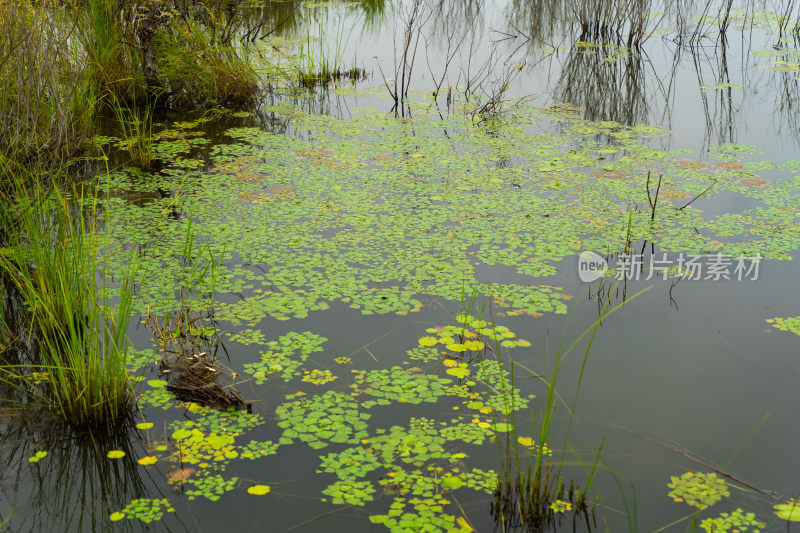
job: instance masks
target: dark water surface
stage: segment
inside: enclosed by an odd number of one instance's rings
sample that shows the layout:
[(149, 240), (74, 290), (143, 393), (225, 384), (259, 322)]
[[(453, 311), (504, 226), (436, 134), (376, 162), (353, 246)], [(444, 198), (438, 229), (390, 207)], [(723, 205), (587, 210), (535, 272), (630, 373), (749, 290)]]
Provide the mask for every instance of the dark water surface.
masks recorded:
[[(407, 462), (400, 447), (382, 467), (350, 478), (373, 489), (364, 505), (339, 505), (321, 491), (337, 482), (337, 474), (322, 472), (320, 457), (358, 447), (377, 457), (376, 428), (406, 427), (421, 417), (465, 428), (491, 416), (465, 407), (473, 390), (486, 402), (491, 395), (480, 383), (463, 393), (430, 397), (421, 389), (381, 406), (362, 386), (356, 410), (369, 414), (367, 433), (316, 450), (297, 438), (260, 459), (243, 459), (243, 445), (286, 438), (279, 407), (296, 405), (296, 392), (350, 395), (355, 373), (386, 370), (390, 386), (409, 374), (455, 380), (440, 355), (428, 362), (408, 359), (428, 328), (454, 325), (472, 293), (486, 320), (492, 319), (533, 344), (502, 351), (506, 366), (516, 361), (514, 386), (537, 397), (516, 415), (519, 437), (538, 427), (547, 387), (523, 369), (544, 374), (562, 336), (569, 344), (599, 317), (598, 289), (612, 306), (651, 286), (601, 324), (586, 362), (572, 425), (566, 407), (576, 394), (585, 348), (577, 349), (563, 362), (556, 388), (561, 398), (548, 441), (554, 463), (567, 445), (562, 477), (584, 486), (599, 446), (603, 446), (589, 498), (599, 497), (590, 530), (621, 531), (696, 530), (703, 520), (738, 508), (755, 513), (764, 531), (791, 530), (772, 507), (800, 491), (794, 448), (800, 376), (796, 336), (764, 321), (798, 315), (797, 260), (798, 167), (785, 163), (799, 158), (796, 98), (800, 57), (795, 41), (781, 42), (767, 14), (781, 6), (757, 3), (737, 6), (758, 17), (733, 20), (723, 43), (716, 23), (707, 21), (690, 41), (704, 5), (653, 6), (648, 38), (638, 50), (581, 36), (569, 3), (511, 2), (448, 2), (426, 8), (410, 85), (409, 105), (393, 109), (380, 71), (391, 80), (410, 4), (351, 3), (298, 8), (274, 45), (289, 66), (300, 42), (323, 31), (329, 51), (369, 75), (354, 88), (347, 83), (300, 97), (281, 84), (249, 115), (218, 118), (182, 129), (174, 124), (201, 116), (167, 116), (164, 129), (201, 132), (205, 142), (182, 148), (176, 157), (195, 161), (151, 177), (120, 168), (109, 181), (118, 214), (108, 230), (124, 245), (147, 242), (158, 211), (181, 191), (152, 262), (146, 266), (142, 288), (155, 308), (176, 311), (186, 220), (194, 219), (198, 269), (209, 256), (223, 257), (213, 305), (199, 297), (203, 317), (212, 309), (221, 338), (218, 361), (237, 375), (229, 378), (260, 418), (245, 430), (210, 422), (201, 428), (203, 437), (227, 435), (238, 456), (214, 460), (192, 457), (172, 439), (184, 420), (214, 417), (154, 396), (164, 384), (155, 363), (138, 370), (146, 396), (143, 418), (155, 425), (94, 445), (26, 415), (13, 416), (5, 427), (0, 509), (10, 531), (381, 531), (368, 517), (387, 514), (393, 502), (432, 497), (383, 485), (390, 477), (418, 469), (428, 481), (445, 476), (425, 472), (429, 465), (444, 465), (445, 472), (500, 469), (498, 448), (488, 430), (481, 445), (448, 439), (446, 457)], [(625, 249), (629, 212), (632, 216), (632, 248), (676, 258), (681, 253), (758, 251), (764, 257), (757, 280), (632, 280), (614, 287), (613, 278), (586, 284), (578, 278), (578, 254), (586, 248), (614, 260)], [(285, 381), (277, 369), (259, 386), (245, 364), (257, 363), (283, 334), (308, 331), (328, 339)], [(726, 472), (729, 495), (703, 511), (668, 497), (670, 477), (690, 472)], [(482, 531), (495, 530), (490, 493), (465, 486), (454, 491), (436, 484), (444, 514)], [(149, 524), (127, 514), (120, 522), (109, 519), (138, 498), (166, 499), (174, 510)], [(461, 121), (473, 105), (462, 93), (470, 78), (483, 103), (507, 80), (503, 110)], [(667, 176), (656, 225), (651, 227), (644, 178), (651, 169), (653, 194), (658, 173)], [(140, 317), (132, 321), (131, 337), (138, 351), (154, 345)], [(338, 379), (319, 385), (301, 379), (313, 370), (328, 370)], [(684, 210), (679, 209), (715, 179), (719, 184)], [(238, 342), (232, 334), (262, 332), (256, 343)], [(270, 485), (266, 496), (247, 494), (251, 485)], [(38, 449), (49, 453), (36, 465), (26, 461)], [(430, 93), (443, 76), (437, 104), (430, 104)], [(267, 303), (266, 292), (286, 296), (282, 303)], [(554, 528), (573, 529), (570, 512)], [(121, 460), (105, 458), (113, 448), (127, 452)], [(207, 497), (225, 479), (231, 490)], [(152, 466), (136, 464), (145, 455), (158, 458)], [(626, 127), (661, 126), (657, 133)], [(447, 86), (456, 102), (447, 107)]]

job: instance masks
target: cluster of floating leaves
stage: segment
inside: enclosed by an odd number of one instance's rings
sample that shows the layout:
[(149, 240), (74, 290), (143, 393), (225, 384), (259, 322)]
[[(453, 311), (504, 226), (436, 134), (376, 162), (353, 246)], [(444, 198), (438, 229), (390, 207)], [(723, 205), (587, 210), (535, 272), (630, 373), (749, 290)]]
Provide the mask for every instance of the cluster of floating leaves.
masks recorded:
[(348, 395), (333, 391), (328, 391), (322, 395), (316, 395), (310, 398), (301, 392), (286, 398), (287, 402), (276, 408), (275, 412), (279, 420), (278, 427), (285, 429), (279, 441), (282, 444), (290, 444), (297, 439), (316, 449), (325, 448), (329, 443), (355, 443), (368, 436), (367, 430), (370, 414), (360, 411), (358, 403)]
[(379, 369), (367, 371), (357, 370), (352, 370), (354, 381), (352, 388), (354, 397), (367, 396), (376, 399), (363, 401), (362, 405), (367, 408), (377, 405), (388, 405), (393, 402), (417, 404), (424, 402), (435, 403), (442, 396), (448, 394), (447, 386), (452, 383), (452, 379), (444, 378), (426, 373), (419, 367), (406, 368), (397, 366), (387, 369)]
[(262, 331), (254, 329), (245, 329), (229, 336), (231, 341), (246, 345), (255, 344), (266, 344), (266, 338)]
[(322, 493), (330, 497), (332, 504), (346, 504), (362, 506), (367, 502), (373, 500), (372, 496), (375, 492), (375, 489), (371, 483), (367, 481), (356, 481), (352, 479), (338, 481), (324, 489)]
[(165, 512), (168, 513), (176, 511), (166, 498), (156, 499), (141, 498), (132, 500), (123, 510), (112, 513), (110, 517), (111, 521), (118, 521), (124, 519), (137, 519), (148, 524), (154, 521), (161, 520)]
[[(368, 108), (349, 121), (309, 115), (287, 104), (268, 109), (291, 124), (295, 138), (250, 127), (229, 128), (228, 143), (203, 148), (204, 166), (194, 170), (167, 168), (154, 180), (141, 180), (131, 171), (119, 171), (108, 177), (112, 189), (155, 196), (145, 205), (124, 204), (119, 198), (110, 198), (112, 218), (109, 228), (121, 246), (141, 245), (150, 251), (141, 285), (143, 309), (150, 303), (176, 308), (182, 249), (189, 221), (183, 217), (165, 223), (163, 210), (191, 213), (193, 231), (215, 257), (223, 253), (225, 260), (212, 278), (198, 281), (198, 294), (238, 295), (217, 304), (216, 318), (253, 325), (266, 316), (282, 320), (304, 316), (339, 300), (364, 313), (406, 313), (420, 310), (424, 296), (458, 300), (465, 290), (491, 295), (496, 305), (512, 314), (564, 313), (569, 295), (538, 280), (558, 272), (560, 261), (583, 249), (614, 253), (622, 249), (628, 237), (652, 242), (663, 251), (788, 258), (800, 238), (799, 163), (758, 160), (757, 149), (734, 144), (712, 147), (704, 160), (687, 159), (683, 150), (656, 150), (650, 141), (670, 135), (663, 128), (582, 121), (568, 105), (548, 109), (520, 106), (489, 127), (455, 115), (443, 120), (414, 103), (414, 119), (400, 122)], [(721, 193), (738, 194), (756, 201), (754, 208), (705, 216), (699, 202), (683, 207), (706, 190), (704, 203)], [(508, 267), (518, 275), (516, 282), (480, 282), (475, 273), (481, 265)], [(663, 175), (660, 201), (653, 221), (647, 199), (646, 174)], [(185, 137), (203, 124), (184, 124), (169, 142), (189, 142)], [(157, 196), (163, 190), (183, 191), (178, 199)], [(558, 128), (558, 134), (543, 134), (541, 125)], [(255, 341), (246, 334), (236, 339)]]
[(793, 317), (783, 318), (778, 317), (766, 320), (766, 322), (772, 324), (772, 326), (782, 331), (790, 332), (800, 336), (800, 316), (797, 317)]
[(750, 512), (744, 512), (740, 507), (729, 513), (723, 512), (718, 517), (705, 519), (700, 524), (701, 528), (708, 533), (722, 533), (735, 532), (744, 533), (746, 532), (759, 533), (761, 528), (765, 527), (766, 524), (757, 520), (754, 513)]
[(28, 462), (31, 463), (37, 463), (42, 459), (48, 455), (48, 451), (38, 450), (40, 451), (36, 451), (34, 455), (28, 458)]
[[(497, 484), (497, 472), (467, 467), (465, 446), (479, 446), (498, 433), (512, 430), (505, 417), (513, 410), (526, 407), (530, 398), (523, 398), (510, 385), (510, 377), (497, 360), (486, 358), (490, 345), (503, 349), (531, 346), (505, 327), (460, 314), (457, 324), (427, 329), (409, 355), (423, 352), (431, 364), (436, 357), (443, 363), (424, 370), (408, 363), (387, 369), (355, 370), (340, 378), (349, 381), (345, 386), (314, 395), (298, 390), (288, 393), (274, 410), (277, 427), (283, 430), (278, 442), (244, 439), (246, 433), (267, 423), (263, 417), (243, 411), (221, 411), (191, 403), (180, 403), (171, 396), (163, 379), (149, 379), (142, 398), (146, 404), (167, 409), (180, 408), (186, 416), (169, 423), (163, 438), (149, 433), (147, 454), (137, 460), (142, 465), (160, 469), (165, 464), (167, 481), (190, 500), (202, 498), (214, 501), (245, 483), (240, 478), (227, 474), (231, 462), (258, 459), (278, 454), (281, 447), (300, 443), (312, 449), (333, 448), (319, 459), (318, 472), (334, 474), (338, 479), (320, 491), (322, 498), (330, 503), (362, 506), (372, 501), (378, 485), (394, 499), (386, 515), (372, 515), (373, 521), (398, 531), (410, 524), (426, 524), (424, 530), (471, 530), (468, 521), (457, 511), (448, 511), (449, 493), (463, 488), (491, 494)], [(328, 385), (334, 376), (330, 371), (303, 368), (309, 357), (320, 350), (326, 339), (308, 331), (281, 335), (276, 341), (260, 341), (274, 352), (286, 354), (283, 369), (273, 368), (270, 373), (281, 373), (288, 382), (299, 385), (309, 381), (314, 386)], [(370, 427), (371, 413), (367, 410), (393, 404), (437, 402), (445, 397), (460, 402), (453, 406), (470, 414), (442, 420), (412, 416), (406, 425)], [(141, 515), (155, 520), (162, 504), (150, 502), (151, 515), (145, 515), (141, 501), (113, 516), (117, 518)], [(269, 485), (252, 484), (245, 490), (252, 495), (266, 495), (271, 492)], [(143, 421), (136, 426), (143, 431), (153, 431), (154, 424)], [(535, 442), (522, 439), (520, 444), (535, 450)], [(123, 451), (110, 451), (108, 457), (123, 457)], [(464, 376), (453, 375), (453, 369), (464, 369)], [(286, 374), (286, 361), (296, 362)], [(258, 370), (248, 370), (258, 382)], [(140, 357), (153, 358), (149, 351)], [(347, 356), (340, 362), (353, 363)]]
[[(147, 383), (152, 387), (148, 392), (161, 391), (168, 399), (166, 403), (157, 405), (163, 408), (180, 407), (187, 417), (175, 421), (168, 424), (168, 431), (163, 440), (150, 440), (150, 454), (137, 460), (139, 464), (147, 466), (163, 460), (168, 464), (167, 478), (170, 484), (182, 489), (189, 500), (201, 497), (215, 501), (224, 493), (235, 489), (239, 481), (235, 476), (227, 479), (224, 475), (230, 463), (235, 460), (254, 460), (276, 454), (279, 444), (268, 441), (242, 441), (241, 437), (251, 430), (266, 423), (261, 416), (243, 411), (221, 411), (192, 403), (186, 404), (178, 403), (158, 380), (151, 380)], [(145, 422), (137, 425), (140, 429), (150, 430), (154, 424)], [(108, 457), (123, 457), (124, 451), (111, 451)]]
[[(227, 129), (227, 144), (207, 144), (199, 122), (176, 125), (156, 139), (158, 155), (171, 159), (155, 179), (144, 180), (135, 170), (120, 170), (107, 177), (111, 189), (108, 230), (121, 248), (138, 245), (149, 252), (141, 276), (139, 305), (176, 310), (187, 259), (183, 253), (190, 216), (194, 238), (205, 243), (209, 256), (225, 258), (212, 275), (195, 280), (194, 293), (224, 296), (215, 306), (215, 319), (253, 326), (265, 318), (303, 318), (338, 301), (367, 314), (417, 312), (430, 297), (457, 300), (473, 290), (490, 296), (495, 307), (509, 316), (565, 312), (570, 294), (541, 280), (559, 271), (562, 260), (583, 249), (615, 253), (630, 239), (651, 241), (663, 251), (789, 258), (800, 239), (800, 161), (762, 161), (757, 148), (732, 144), (712, 146), (702, 159), (687, 158), (687, 151), (654, 149), (654, 141), (670, 135), (662, 128), (582, 121), (570, 106), (541, 109), (523, 105), (489, 124), (454, 115), (443, 120), (412, 101), (413, 118), (401, 122), (371, 109), (360, 109), (352, 121), (309, 115), (289, 104), (268, 108), (296, 134), (288, 137), (252, 127)], [(147, 456), (171, 464), (186, 463), (175, 477), (190, 497), (217, 498), (240, 481), (223, 475), (229, 462), (275, 454), (280, 446), (303, 443), (314, 449), (336, 446), (320, 463), (321, 472), (346, 472), (326, 493), (329, 498), (357, 505), (371, 498), (368, 474), (383, 469), (382, 485), (396, 495), (388, 513), (371, 517), (393, 530), (425, 524), (441, 529), (471, 529), (464, 518), (448, 511), (446, 493), (463, 486), (491, 490), (493, 477), (455, 466), (467, 455), (452, 448), (454, 442), (478, 445), (495, 433), (512, 430), (505, 416), (529, 405), (500, 363), (482, 356), (488, 348), (512, 349), (531, 345), (505, 328), (465, 315), (456, 324), (428, 330), (406, 354), (417, 364), (441, 363), (434, 372), (411, 365), (365, 370), (339, 376), (340, 390), (313, 395), (290, 393), (275, 411), (282, 434), (278, 443), (238, 442), (242, 434), (265, 420), (237, 414), (213, 414), (196, 407), (194, 423), (177, 422)], [(253, 327), (229, 337), (234, 342), (265, 345), (258, 360), (243, 367), (258, 385), (277, 374), (286, 382), (324, 383), (334, 374), (302, 368), (326, 340), (310, 332), (288, 334), (269, 342)], [(412, 418), (407, 426), (369, 428), (370, 408), (397, 403), (437, 402), (446, 397), (459, 399), (470, 414), (441, 423)], [(671, 497), (705, 507), (723, 496), (725, 482), (699, 473), (673, 479)], [(700, 207), (722, 192), (755, 200), (754, 208), (707, 216)], [(140, 404), (168, 409), (176, 405), (163, 380), (151, 380)], [(647, 174), (663, 176), (658, 211), (652, 216), (646, 189)], [(484, 282), (476, 274), (482, 266), (510, 268), (514, 281)], [(130, 360), (137, 371), (158, 358), (154, 352), (140, 351)], [(125, 203), (121, 194), (134, 193), (148, 202)], [(180, 191), (179, 198), (164, 197), (162, 191)], [(165, 211), (179, 215), (165, 222)], [(703, 193), (703, 202), (688, 203)]]
[(304, 375), (302, 381), (311, 383), (315, 385), (323, 385), (337, 379), (337, 376), (333, 375), (330, 370), (314, 369), (310, 371), (304, 371)]
[(572, 503), (558, 499), (550, 504), (550, 509), (556, 514), (560, 513), (564, 513), (568, 511), (572, 510)]
[[(715, 473), (705, 473), (688, 471), (680, 476), (672, 476), (668, 487), (672, 489), (668, 495), (676, 502), (682, 502), (702, 510), (711, 506), (730, 495), (727, 483)], [(746, 512), (739, 507), (730, 512), (722, 512), (717, 517), (703, 519), (699, 526), (707, 533), (743, 533), (748, 532), (759, 533), (767, 524), (758, 520), (754, 512)], [(789, 503), (776, 505), (775, 510), (776, 515), (782, 519), (800, 521), (800, 506), (796, 512), (794, 506), (795, 502), (791, 501)]]
[(672, 489), (667, 495), (677, 502), (684, 502), (699, 509), (704, 509), (716, 503), (722, 499), (730, 495), (726, 482), (715, 473), (690, 472), (683, 473), (680, 477), (673, 476), (667, 486)]
[(382, 524), (392, 532), (421, 531), (429, 531), (434, 532), (441, 531), (466, 533), (475, 530), (462, 516), (457, 517), (443, 512), (444, 507), (452, 502), (448, 499), (443, 497), (413, 498), (398, 497), (393, 501), (387, 514), (383, 515), (371, 515), (370, 522), (377, 524)]
[(261, 384), (265, 382), (270, 374), (280, 374), (284, 380), (288, 381), (298, 374), (300, 368), (312, 353), (322, 350), (321, 346), (328, 339), (309, 332), (298, 333), (292, 332), (282, 336), (278, 340), (267, 343), (268, 350), (260, 353), (260, 361), (253, 363), (248, 363), (244, 365), (245, 372), (253, 376), (257, 384)]

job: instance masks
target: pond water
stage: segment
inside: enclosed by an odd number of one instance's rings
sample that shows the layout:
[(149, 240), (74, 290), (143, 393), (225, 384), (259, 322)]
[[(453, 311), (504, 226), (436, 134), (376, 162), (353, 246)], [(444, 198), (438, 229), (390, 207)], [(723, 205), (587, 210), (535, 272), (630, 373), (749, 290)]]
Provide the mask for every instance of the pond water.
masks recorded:
[[(796, 120), (800, 55), (794, 41), (779, 36), (774, 15), (782, 6), (758, 3), (735, 4), (726, 41), (719, 38), (717, 6), (687, 3), (649, 6), (646, 41), (638, 48), (580, 35), (570, 2), (444, 2), (431, 6), (409, 0), (392, 5), (374, 2), (277, 5), (266, 15), (285, 22), (259, 49), (273, 91), (252, 111), (163, 115), (155, 148), (164, 168), (148, 173), (125, 165), (125, 153), (112, 150), (112, 170), (97, 173), (105, 185), (112, 259), (121, 272), (125, 249), (142, 247), (131, 369), (140, 379), (140, 425), (106, 441), (88, 442), (42, 417), (16, 416), (5, 423), (0, 511), (9, 531), (337, 531), (513, 529), (492, 517), (495, 481), (510, 441), (524, 467), (540, 450), (565, 483), (588, 489), (589, 517), (561, 512), (541, 530), (673, 531), (713, 529), (705, 520), (720, 517), (715, 531), (791, 530), (774, 508), (798, 496), (800, 473), (791, 448), (800, 435), (794, 423), (800, 384), (797, 263), (792, 257), (800, 242), (800, 134)], [(217, 367), (203, 378), (239, 392), (249, 408), (232, 413), (178, 401), (166, 387), (178, 377), (161, 372), (162, 347), (153, 339), (153, 316), (167, 330), (186, 309), (193, 319), (188, 339), (166, 336), (168, 348), (183, 342), (215, 352)], [(346, 67), (363, 67), (361, 80), (296, 91), (266, 66), (296, 64), (309, 43)], [(556, 358), (602, 316), (601, 321), (587, 353), (586, 338), (559, 365), (551, 427), (543, 443), (539, 433)], [(579, 254), (594, 251), (613, 269), (600, 279), (581, 281)], [(700, 280), (687, 279), (678, 262), (700, 255)], [(402, 50), (407, 26), (413, 66), (403, 82)], [(644, 265), (626, 273), (620, 265), (627, 251)], [(390, 96), (406, 83), (409, 95), (399, 107)]]

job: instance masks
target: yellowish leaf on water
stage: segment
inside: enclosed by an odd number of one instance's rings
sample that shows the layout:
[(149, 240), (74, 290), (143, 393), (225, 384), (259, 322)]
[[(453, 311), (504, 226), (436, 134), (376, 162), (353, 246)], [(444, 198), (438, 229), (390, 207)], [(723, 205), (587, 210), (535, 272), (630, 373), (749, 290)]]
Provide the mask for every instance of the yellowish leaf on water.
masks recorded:
[(107, 457), (111, 459), (116, 459), (124, 457), (126, 455), (124, 451), (118, 450), (112, 450), (107, 453)]
[(435, 337), (426, 336), (419, 339), (419, 344), (422, 346), (428, 347), (436, 345), (438, 341)]
[(531, 438), (530, 437), (526, 437), (520, 436), (522, 437), (518, 437), (518, 442), (522, 445), (528, 447), (532, 447), (535, 445), (535, 441)]
[(256, 495), (264, 495), (270, 492), (271, 488), (267, 485), (255, 485), (248, 488), (247, 491), (249, 494)]
[(461, 530), (462, 531), (469, 532), (474, 531), (474, 528), (468, 524), (466, 520), (462, 517), (458, 517), (456, 521), (459, 526), (460, 526)]
[(142, 465), (151, 465), (157, 462), (157, 457), (153, 456), (146, 456), (139, 459), (138, 463)]

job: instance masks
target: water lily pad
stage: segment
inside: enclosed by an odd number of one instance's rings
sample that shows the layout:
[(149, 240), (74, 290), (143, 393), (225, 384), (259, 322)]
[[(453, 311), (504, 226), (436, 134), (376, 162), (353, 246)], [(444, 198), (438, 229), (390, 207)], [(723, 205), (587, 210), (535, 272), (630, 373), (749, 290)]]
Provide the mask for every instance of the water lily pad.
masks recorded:
[(438, 339), (429, 336), (425, 336), (421, 338), (418, 341), (421, 346), (426, 347), (434, 346), (438, 343)]
[(458, 366), (460, 367), (448, 368), (446, 371), (446, 373), (454, 376), (459, 379), (463, 379), (469, 376), (471, 372), (468, 367), (462, 366)]
[(800, 521), (800, 500), (790, 500), (788, 503), (775, 505), (774, 508), (776, 515), (781, 519), (795, 522)]
[(46, 451), (37, 451), (34, 455), (28, 458), (28, 462), (32, 463), (36, 463), (40, 461), (42, 459), (47, 456), (48, 452)]
[(247, 493), (254, 495), (263, 495), (268, 494), (271, 490), (270, 486), (266, 485), (253, 485), (247, 489)]

